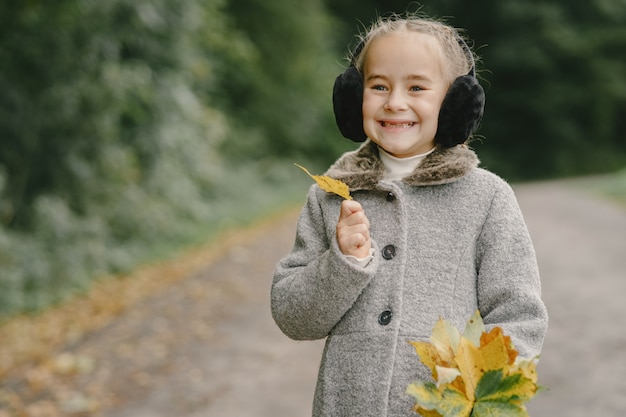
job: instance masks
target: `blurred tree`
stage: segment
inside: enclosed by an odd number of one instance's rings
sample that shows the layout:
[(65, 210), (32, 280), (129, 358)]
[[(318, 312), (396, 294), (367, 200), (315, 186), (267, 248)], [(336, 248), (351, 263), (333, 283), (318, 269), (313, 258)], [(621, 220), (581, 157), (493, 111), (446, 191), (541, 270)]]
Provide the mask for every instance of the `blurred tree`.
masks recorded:
[(491, 168), (513, 179), (576, 175), (613, 170), (626, 165), (626, 148), (620, 140), (620, 120), (623, 116), (626, 102), (626, 79), (617, 75), (626, 73), (626, 56), (617, 52), (626, 48), (626, 10), (614, 0), (559, 2), (537, 1), (520, 3), (510, 0), (485, 4), (486, 9), (491, 10), (489, 22), (477, 20), (480, 16), (466, 15), (461, 20), (468, 20), (466, 27), (478, 46), (487, 45), (480, 49), (487, 71), (483, 73), (487, 89), (488, 101), (485, 119), (480, 133), (486, 137), (485, 146), (480, 149), (482, 159)]
[(32, 215), (37, 197), (50, 193), (62, 198), (75, 213), (84, 213), (94, 198), (108, 200), (107, 190), (111, 183), (145, 183), (174, 140), (159, 137), (163, 109), (169, 114), (189, 110), (184, 108), (182, 86), (189, 85), (184, 79), (195, 58), (188, 42), (202, 22), (195, 15), (202, 6), (202, 1), (188, 2), (184, 8), (177, 1), (113, 1), (105, 2), (61, 0), (57, 2), (34, 1), (24, 2), (3, 2), (0, 6), (0, 69), (0, 164), (6, 178), (1, 210), (3, 223), (12, 228), (32, 227)]
[(352, 145), (341, 138), (334, 124), (331, 105), (332, 85), (335, 77), (341, 70), (336, 58), (336, 47), (332, 40), (336, 30), (336, 24), (328, 15), (321, 0), (310, 0), (303, 2), (295, 2), (287, 0), (264, 1), (260, 0), (229, 1), (228, 10), (238, 29), (245, 32), (255, 47), (256, 59), (251, 65), (228, 67), (224, 79), (228, 81), (220, 92), (231, 113), (244, 125), (250, 128), (240, 136), (225, 144), (228, 154), (236, 155), (245, 160), (263, 157), (316, 158), (327, 163), (334, 159), (339, 152)]
[(223, 80), (218, 80), (221, 62), (246, 62), (252, 58), (245, 39), (229, 27), (222, 0), (113, 0), (104, 2), (89, 0), (61, 0), (53, 2), (32, 0), (0, 2), (0, 184), (0, 312), (39, 308), (87, 285), (94, 277), (129, 267), (160, 242), (173, 242), (186, 233), (193, 233), (201, 222), (212, 216), (217, 185), (223, 176), (217, 145), (229, 135), (229, 117), (216, 108), (207, 92)]

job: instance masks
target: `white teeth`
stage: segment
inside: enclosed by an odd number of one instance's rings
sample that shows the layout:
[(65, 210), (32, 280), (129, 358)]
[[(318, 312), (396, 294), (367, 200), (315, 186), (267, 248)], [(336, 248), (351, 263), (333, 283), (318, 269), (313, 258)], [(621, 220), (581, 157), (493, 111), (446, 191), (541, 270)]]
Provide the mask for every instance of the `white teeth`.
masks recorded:
[(383, 127), (400, 128), (409, 128), (413, 126), (414, 124), (413, 122), (397, 123), (393, 123), (384, 121), (380, 123)]

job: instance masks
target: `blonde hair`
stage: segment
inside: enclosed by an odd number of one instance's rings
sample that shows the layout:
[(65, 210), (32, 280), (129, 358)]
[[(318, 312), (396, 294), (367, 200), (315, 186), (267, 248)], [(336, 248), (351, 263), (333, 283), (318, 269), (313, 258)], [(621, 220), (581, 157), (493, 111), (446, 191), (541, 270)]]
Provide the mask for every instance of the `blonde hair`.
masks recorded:
[(443, 75), (450, 85), (457, 77), (468, 74), (473, 67), (476, 59), (473, 52), (469, 49), (459, 30), (442, 22), (416, 15), (404, 18), (397, 15), (378, 19), (360, 39), (361, 47), (351, 59), (357, 69), (362, 72), (365, 57), (369, 46), (372, 41), (388, 34), (399, 33), (418, 33), (431, 36), (439, 46), (442, 60), (442, 66)]

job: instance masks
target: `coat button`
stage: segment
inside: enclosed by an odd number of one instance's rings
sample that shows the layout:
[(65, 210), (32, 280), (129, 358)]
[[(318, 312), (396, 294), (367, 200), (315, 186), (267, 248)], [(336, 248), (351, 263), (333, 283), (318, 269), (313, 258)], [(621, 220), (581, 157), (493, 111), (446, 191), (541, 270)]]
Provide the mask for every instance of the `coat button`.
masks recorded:
[(392, 259), (395, 255), (396, 254), (396, 250), (395, 246), (390, 244), (391, 245), (386, 245), (382, 250), (382, 255), (384, 259), (388, 260)]
[(396, 197), (394, 193), (392, 192), (388, 192), (386, 196), (386, 200), (389, 202), (394, 201)]
[(389, 310), (385, 310), (379, 315), (378, 320), (379, 324), (385, 326), (389, 324), (392, 318), (393, 313)]

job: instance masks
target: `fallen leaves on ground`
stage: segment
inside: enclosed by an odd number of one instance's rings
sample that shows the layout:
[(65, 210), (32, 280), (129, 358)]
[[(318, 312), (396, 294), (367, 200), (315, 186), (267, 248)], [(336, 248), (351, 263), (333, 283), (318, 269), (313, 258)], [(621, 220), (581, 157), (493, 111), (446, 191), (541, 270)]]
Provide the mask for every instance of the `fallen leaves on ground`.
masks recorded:
[[(41, 313), (10, 318), (0, 324), (0, 417), (73, 417), (92, 416), (105, 407), (118, 402), (126, 395), (138, 395), (142, 389), (149, 390), (178, 356), (175, 352), (186, 345), (194, 345), (212, 336), (211, 320), (216, 309), (223, 304), (242, 297), (243, 289), (223, 275), (222, 279), (214, 281), (190, 280), (198, 272), (222, 259), (228, 251), (257, 235), (267, 232), (266, 228), (273, 223), (271, 217), (252, 229), (224, 232), (212, 243), (190, 250), (176, 258), (146, 266), (126, 276), (109, 278), (96, 283), (91, 291)], [(153, 306), (157, 296), (165, 293), (179, 297), (179, 301), (160, 306)], [(185, 328), (184, 339), (171, 328)], [(181, 310), (198, 307), (198, 311), (181, 314)], [(231, 263), (238, 266), (240, 260), (234, 258)], [(184, 320), (184, 327), (176, 320)], [(241, 248), (235, 254), (245, 253)], [(130, 393), (127, 387), (133, 385), (133, 389)], [(116, 319), (123, 315), (122, 322)], [(280, 212), (276, 217), (285, 216)]]

